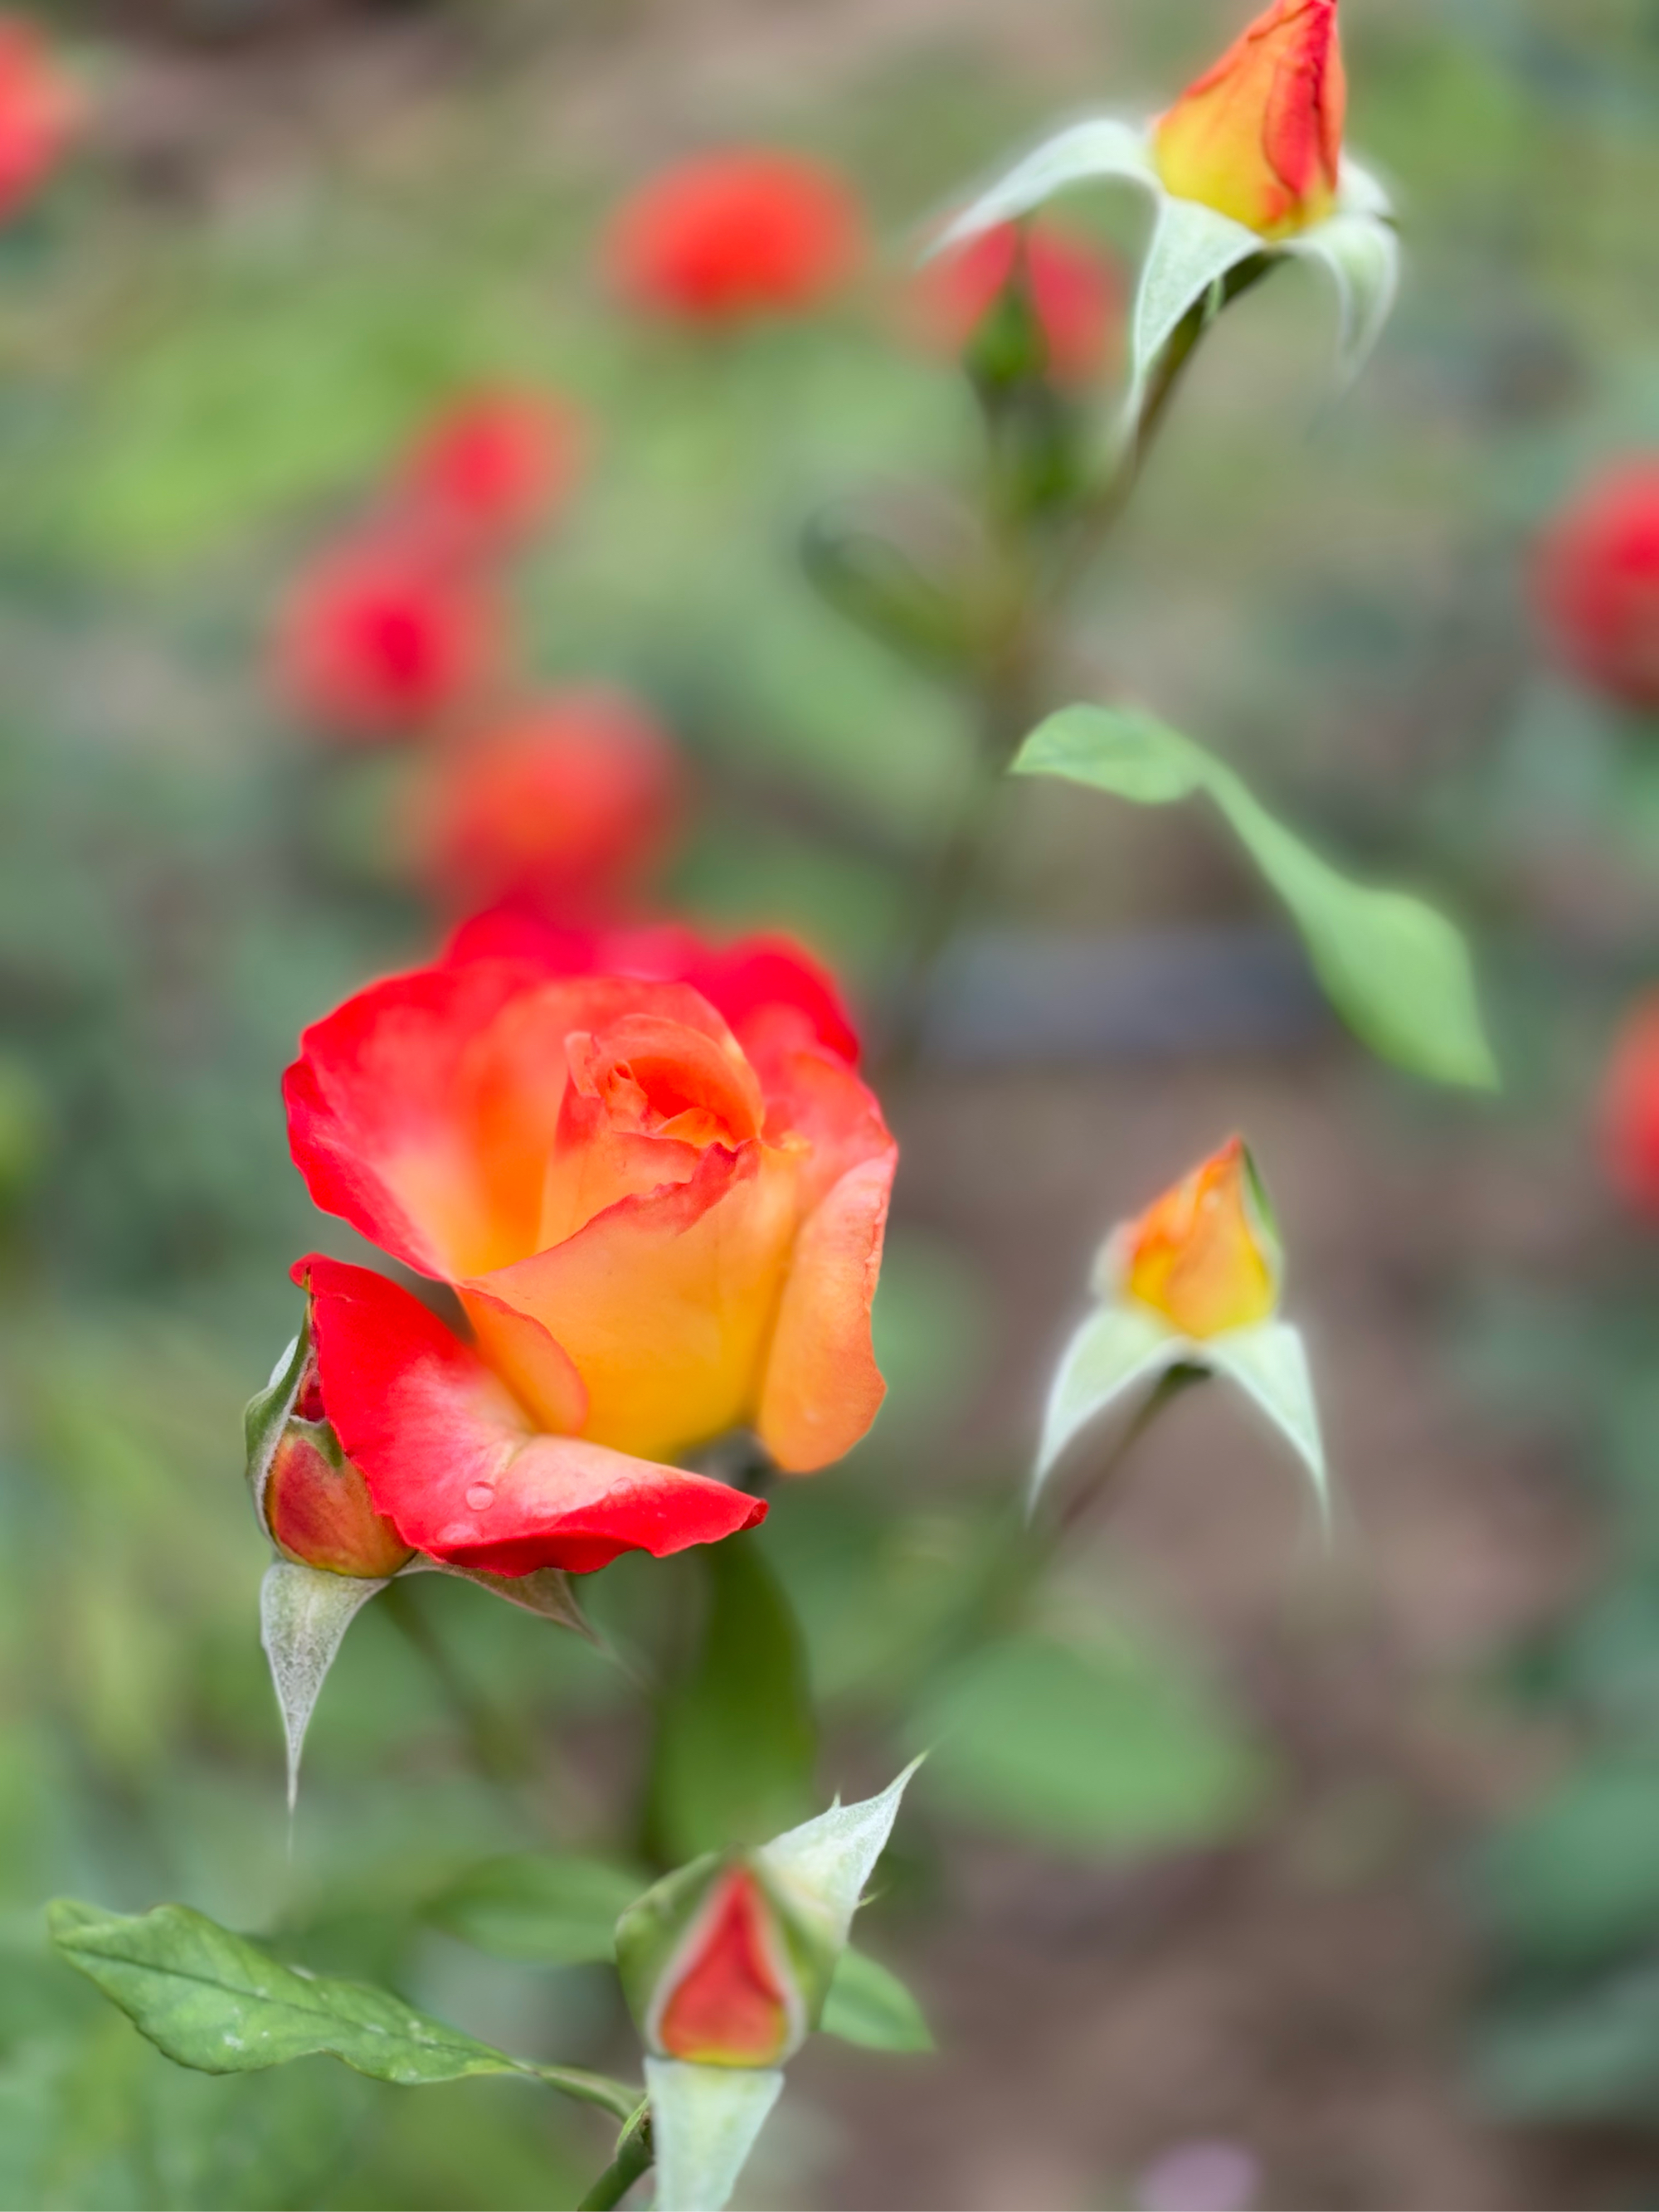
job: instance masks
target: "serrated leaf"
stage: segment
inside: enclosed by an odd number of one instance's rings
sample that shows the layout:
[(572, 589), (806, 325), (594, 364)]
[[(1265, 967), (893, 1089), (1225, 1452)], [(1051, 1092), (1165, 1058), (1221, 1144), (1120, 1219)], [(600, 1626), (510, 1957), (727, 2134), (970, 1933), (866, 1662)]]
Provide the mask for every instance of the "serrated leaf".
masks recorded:
[(608, 1961), (613, 1958), (616, 1922), (648, 1886), (649, 1875), (613, 1862), (574, 1855), (526, 1854), (491, 1860), (470, 1870), (430, 1901), (423, 1917), (448, 1933), (495, 1956), (534, 1964), (551, 1965)]
[(305, 1737), (320, 1691), (349, 1627), (362, 1607), (386, 1585), (384, 1579), (370, 1580), (337, 1575), (289, 1561), (276, 1561), (266, 1571), (260, 1591), (261, 1637), (283, 1719), (287, 1750), (287, 1793), (290, 1812), (296, 1803), (300, 1766)]
[(312, 2056), (328, 2056), (372, 2078), (401, 2086), (420, 2086), (489, 2074), (533, 2078), (627, 2119), (636, 2106), (636, 2093), (602, 2075), (515, 2058), (425, 2014), (386, 1990), (285, 1966), (252, 1942), (187, 1907), (169, 1904), (137, 1916), (112, 1915), (76, 1900), (58, 1899), (47, 1907), (48, 1934), (66, 1959), (100, 1988), (165, 2055), (180, 2065), (212, 2075), (253, 2072)]
[(940, 1681), (911, 1717), (908, 1735), (933, 1746), (926, 1786), (957, 1812), (1042, 1843), (1090, 1852), (1142, 1850), (1212, 1841), (1236, 1832), (1253, 1811), (1261, 1790), (1261, 1763), (1234, 1718), (1170, 1649), (1121, 1632), (1110, 1640), (1082, 1644), (1032, 1632), (1005, 1638), (986, 1647)]
[(653, 1844), (668, 1864), (690, 1860), (704, 1851), (765, 1840), (812, 1802), (817, 1739), (803, 1639), (787, 1595), (752, 1534), (704, 1548), (697, 1559), (707, 1582), (708, 1608), (696, 1663), (670, 1689), (660, 1711), (650, 1784), (649, 1816)]
[(848, 1947), (837, 1963), (819, 2025), (821, 2032), (862, 2047), (899, 2054), (921, 2054), (933, 2051), (934, 2042), (919, 2002), (896, 1975), (866, 1954)]
[(1051, 1387), (1032, 1484), (1034, 1501), (1058, 1460), (1083, 1430), (1115, 1406), (1158, 1379), (1185, 1356), (1185, 1340), (1148, 1309), (1117, 1304), (1101, 1306), (1078, 1329), (1063, 1354)]
[(890, 1836), (905, 1790), (922, 1760), (914, 1759), (886, 1790), (875, 1797), (845, 1807), (838, 1802), (825, 1813), (771, 1840), (755, 1855), (762, 1869), (794, 1894), (808, 1897), (825, 1917), (834, 1943), (845, 1946), (853, 1917), (876, 1864)]
[(702, 2065), (652, 2057), (645, 2061), (657, 2174), (655, 2212), (723, 2212), (751, 2150), (783, 2087), (781, 2071)]
[(1257, 1328), (1228, 1332), (1207, 1340), (1195, 1349), (1211, 1370), (1232, 1381), (1251, 1398), (1300, 1457), (1311, 1480), (1322, 1525), (1328, 1534), (1330, 1518), (1329, 1484), (1312, 1377), (1301, 1332), (1284, 1322), (1270, 1322)]
[(1030, 734), (1012, 766), (1013, 774), (1059, 775), (1139, 804), (1166, 804), (1201, 788), (1210, 795), (1294, 918), (1322, 985), (1347, 1024), (1377, 1054), (1431, 1080), (1468, 1088), (1494, 1088), (1498, 1078), (1482, 1025), (1468, 947), (1451, 923), (1419, 900), (1399, 892), (1359, 885), (1341, 875), (1262, 807), (1232, 769), (1179, 732), (1139, 709), (1079, 705), (1054, 714)]

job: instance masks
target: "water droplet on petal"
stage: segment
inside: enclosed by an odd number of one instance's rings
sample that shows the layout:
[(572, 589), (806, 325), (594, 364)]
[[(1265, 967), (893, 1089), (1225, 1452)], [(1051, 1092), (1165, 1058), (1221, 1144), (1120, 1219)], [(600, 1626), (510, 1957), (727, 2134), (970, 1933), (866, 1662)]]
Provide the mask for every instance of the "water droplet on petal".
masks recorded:
[(465, 1502), (468, 1509), (475, 1512), (483, 1512), (494, 1503), (495, 1493), (494, 1486), (488, 1482), (480, 1481), (471, 1485), (465, 1491)]

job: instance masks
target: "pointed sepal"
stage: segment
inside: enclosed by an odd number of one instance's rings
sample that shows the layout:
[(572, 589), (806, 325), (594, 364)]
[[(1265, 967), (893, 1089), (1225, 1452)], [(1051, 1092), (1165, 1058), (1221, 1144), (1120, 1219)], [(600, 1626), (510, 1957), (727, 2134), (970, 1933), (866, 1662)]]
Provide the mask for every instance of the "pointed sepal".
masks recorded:
[(288, 1802), (291, 1812), (296, 1802), (301, 1759), (307, 1729), (322, 1686), (350, 1623), (364, 1604), (386, 1585), (385, 1580), (350, 1577), (281, 1559), (268, 1568), (260, 1592), (261, 1637), (283, 1719), (287, 1747)]
[(1210, 1339), (1203, 1348), (1208, 1367), (1236, 1383), (1259, 1407), (1300, 1458), (1311, 1480), (1322, 1528), (1328, 1538), (1331, 1522), (1331, 1499), (1328, 1470), (1310, 1368), (1302, 1333), (1291, 1324), (1278, 1321)]
[(1063, 1355), (1051, 1387), (1039, 1449), (1032, 1476), (1030, 1502), (1034, 1507), (1055, 1464), (1084, 1430), (1114, 1407), (1136, 1401), (1182, 1358), (1187, 1340), (1150, 1310), (1124, 1302), (1099, 1306), (1079, 1328)]
[(824, 1813), (774, 1839), (756, 1853), (756, 1863), (777, 1893), (785, 1897), (799, 1917), (819, 1919), (838, 1957), (848, 1942), (852, 1921), (866, 1887), (890, 1836), (906, 1789), (922, 1761), (917, 1758), (878, 1796), (850, 1805), (836, 1804)]
[(655, 2212), (723, 2212), (757, 2139), (781, 2092), (784, 2075), (777, 2069), (733, 2069), (647, 2057), (645, 2065), (657, 2174)]

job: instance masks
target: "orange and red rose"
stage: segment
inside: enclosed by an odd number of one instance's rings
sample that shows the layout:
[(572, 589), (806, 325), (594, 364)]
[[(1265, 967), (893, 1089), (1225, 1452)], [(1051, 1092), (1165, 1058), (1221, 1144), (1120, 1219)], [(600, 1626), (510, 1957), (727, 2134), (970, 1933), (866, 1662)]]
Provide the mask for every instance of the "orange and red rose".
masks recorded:
[(1171, 195), (1202, 203), (1271, 240), (1291, 236), (1334, 213), (1339, 191), (1346, 94), (1335, 0), (1273, 0), (1217, 64), (1195, 81), (1156, 126), (1155, 156), (1161, 180)]
[(871, 1347), (870, 1317), (896, 1154), (831, 986), (793, 949), (764, 940), (718, 952), (678, 930), (606, 937), (520, 929), (511, 953), (461, 941), (443, 963), (371, 986), (307, 1032), (285, 1084), (292, 1152), (318, 1206), (349, 1221), (392, 1259), (455, 1292), (471, 1334), (464, 1340), (409, 1291), (375, 1272), (313, 1255), (295, 1271), (308, 1288), (319, 1399), (342, 1450), (401, 1541), (446, 1563), (519, 1576), (547, 1566), (587, 1571), (629, 1547), (660, 1555), (732, 1533), (763, 1517), (759, 1501), (671, 1463), (733, 1427), (750, 1426), (780, 1468), (805, 1473), (842, 1455), (868, 1430), (884, 1391)]

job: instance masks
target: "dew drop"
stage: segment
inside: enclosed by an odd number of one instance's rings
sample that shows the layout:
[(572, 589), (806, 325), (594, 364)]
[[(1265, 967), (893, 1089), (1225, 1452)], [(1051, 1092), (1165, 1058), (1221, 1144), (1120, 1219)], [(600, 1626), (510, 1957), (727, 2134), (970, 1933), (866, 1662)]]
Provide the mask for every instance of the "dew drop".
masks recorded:
[(475, 1512), (482, 1512), (493, 1504), (495, 1494), (494, 1486), (487, 1482), (477, 1482), (469, 1486), (465, 1494), (465, 1502), (468, 1509)]

